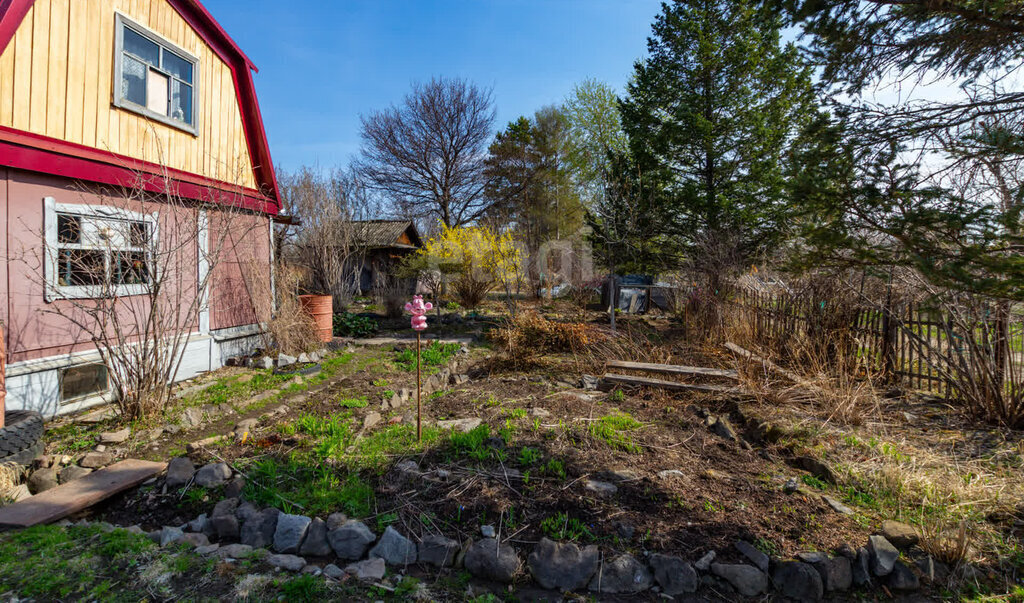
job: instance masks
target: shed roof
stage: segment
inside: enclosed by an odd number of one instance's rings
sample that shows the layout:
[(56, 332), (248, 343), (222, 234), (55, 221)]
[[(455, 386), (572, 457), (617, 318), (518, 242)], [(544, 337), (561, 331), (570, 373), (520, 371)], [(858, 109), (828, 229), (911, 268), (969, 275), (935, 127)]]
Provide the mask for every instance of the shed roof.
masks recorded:
[[(367, 220), (352, 222), (356, 227), (355, 237), (361, 245), (378, 248), (385, 247), (410, 248), (417, 248), (422, 246), (422, 241), (412, 221), (406, 220)], [(409, 243), (401, 241), (403, 234), (407, 235)]]

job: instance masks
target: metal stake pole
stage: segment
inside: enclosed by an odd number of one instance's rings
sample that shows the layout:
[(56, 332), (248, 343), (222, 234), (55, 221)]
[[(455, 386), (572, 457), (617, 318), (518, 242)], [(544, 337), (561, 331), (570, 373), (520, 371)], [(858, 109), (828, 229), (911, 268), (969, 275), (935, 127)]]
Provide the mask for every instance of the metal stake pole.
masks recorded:
[(417, 331), (417, 395), (417, 438), (418, 442), (422, 440), (421, 421), (421, 370), (420, 361), (421, 339), (421, 335), (419, 331)]

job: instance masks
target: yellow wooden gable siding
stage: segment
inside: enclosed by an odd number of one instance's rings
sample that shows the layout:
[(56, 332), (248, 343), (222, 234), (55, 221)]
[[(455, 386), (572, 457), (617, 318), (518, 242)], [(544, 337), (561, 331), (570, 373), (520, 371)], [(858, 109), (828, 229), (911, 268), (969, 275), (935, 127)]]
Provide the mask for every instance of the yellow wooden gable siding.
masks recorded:
[[(37, 0), (19, 27), (14, 38), (0, 57), (0, 125), (117, 153), (250, 188), (256, 188), (231, 70), (165, 0)], [(195, 83), (198, 136), (113, 106), (115, 34), (115, 10), (200, 59)]]

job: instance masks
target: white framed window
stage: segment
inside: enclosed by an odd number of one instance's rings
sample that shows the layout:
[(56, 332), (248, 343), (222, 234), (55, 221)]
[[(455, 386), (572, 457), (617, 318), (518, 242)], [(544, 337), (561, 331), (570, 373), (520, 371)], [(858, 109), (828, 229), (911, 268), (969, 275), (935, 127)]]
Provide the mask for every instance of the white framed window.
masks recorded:
[(116, 48), (114, 66), (115, 106), (136, 112), (156, 120), (197, 135), (197, 90), (199, 62), (197, 58), (151, 31), (132, 21), (120, 13), (116, 13)]
[(84, 398), (107, 393), (110, 389), (109, 379), (107, 367), (102, 363), (86, 363), (64, 368), (59, 371), (60, 395), (60, 401), (62, 405), (80, 400)]
[(157, 213), (145, 214), (107, 206), (57, 203), (52, 196), (44, 199), (45, 243), (45, 273), (47, 301), (64, 298), (93, 298), (147, 294), (153, 278), (153, 253), (157, 239)]

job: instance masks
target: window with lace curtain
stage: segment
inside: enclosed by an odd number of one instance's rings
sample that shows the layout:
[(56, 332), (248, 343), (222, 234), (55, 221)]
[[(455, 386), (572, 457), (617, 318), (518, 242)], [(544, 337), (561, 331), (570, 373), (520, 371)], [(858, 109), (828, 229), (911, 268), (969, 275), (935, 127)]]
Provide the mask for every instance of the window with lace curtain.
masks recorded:
[(167, 124), (196, 134), (196, 84), (198, 80), (198, 60), (190, 54), (145, 28), (132, 22), (121, 14), (117, 14), (116, 24), (115, 89), (114, 101), (116, 106), (139, 113)]

